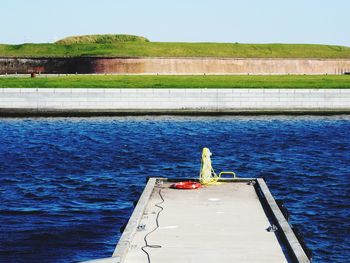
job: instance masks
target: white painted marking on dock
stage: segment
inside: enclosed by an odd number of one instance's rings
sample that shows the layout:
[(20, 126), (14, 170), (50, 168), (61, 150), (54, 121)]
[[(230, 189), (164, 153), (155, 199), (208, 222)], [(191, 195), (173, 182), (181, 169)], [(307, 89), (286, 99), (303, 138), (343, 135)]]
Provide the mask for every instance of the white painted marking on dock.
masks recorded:
[(160, 230), (162, 230), (165, 229), (163, 230), (170, 229), (175, 229), (179, 227), (177, 226), (167, 226), (163, 227), (159, 227)]

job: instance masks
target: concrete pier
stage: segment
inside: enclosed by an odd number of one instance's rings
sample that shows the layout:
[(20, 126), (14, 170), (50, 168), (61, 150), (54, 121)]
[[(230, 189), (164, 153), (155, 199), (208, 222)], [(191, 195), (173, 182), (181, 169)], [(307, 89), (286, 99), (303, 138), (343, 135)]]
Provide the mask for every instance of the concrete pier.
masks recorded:
[(69, 88), (0, 88), (0, 116), (86, 116), (138, 114), (211, 114), (240, 114), (244, 113), (253, 114), (284, 113), (325, 113), (334, 114), (350, 112), (350, 89), (207, 89), (203, 88), (199, 89), (103, 89), (93, 88), (89, 89)]
[[(310, 262), (303, 249), (275, 202), (263, 179), (242, 179), (222, 180), (219, 185), (206, 186), (196, 190), (180, 190), (171, 188), (172, 180), (151, 178), (148, 183), (111, 258), (99, 260), (90, 262), (138, 263), (147, 262), (247, 262)], [(276, 226), (277, 231), (269, 231), (270, 226)]]

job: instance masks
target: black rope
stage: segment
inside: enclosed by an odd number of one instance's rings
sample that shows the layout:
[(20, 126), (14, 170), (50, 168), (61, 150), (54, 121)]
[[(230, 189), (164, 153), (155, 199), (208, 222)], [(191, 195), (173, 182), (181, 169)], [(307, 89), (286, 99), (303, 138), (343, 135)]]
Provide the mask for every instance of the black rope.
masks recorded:
[(164, 203), (164, 199), (161, 193), (161, 190), (163, 189), (159, 189), (159, 195), (162, 201), (154, 205), (159, 208), (160, 208), (159, 212), (157, 213), (156, 220), (156, 227), (151, 231), (144, 236), (145, 246), (144, 246), (141, 248), (143, 252), (147, 255), (148, 263), (151, 263), (150, 255), (149, 254), (145, 249), (146, 248), (161, 248), (161, 246), (159, 245), (149, 245), (147, 239), (148, 236), (154, 232), (159, 228), (159, 219), (160, 213), (165, 209), (160, 205)]

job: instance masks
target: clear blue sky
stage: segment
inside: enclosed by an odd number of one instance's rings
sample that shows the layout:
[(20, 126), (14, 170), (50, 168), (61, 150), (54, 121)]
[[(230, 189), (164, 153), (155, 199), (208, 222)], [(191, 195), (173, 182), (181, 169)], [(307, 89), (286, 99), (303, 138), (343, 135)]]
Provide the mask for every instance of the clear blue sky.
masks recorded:
[(14, 0), (2, 0), (0, 7), (0, 43), (51, 42), (70, 35), (106, 33), (125, 33), (145, 36), (154, 41), (221, 42), (262, 43), (307, 43), (336, 44), (350, 46), (350, 0), (344, 0), (179, 0)]

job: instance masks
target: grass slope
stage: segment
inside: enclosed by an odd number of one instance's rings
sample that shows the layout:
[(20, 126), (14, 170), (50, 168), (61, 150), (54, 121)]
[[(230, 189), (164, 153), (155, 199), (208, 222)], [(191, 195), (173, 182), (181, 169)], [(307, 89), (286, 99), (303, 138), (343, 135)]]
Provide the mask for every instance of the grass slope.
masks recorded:
[(334, 88), (350, 88), (350, 76), (344, 75), (322, 76), (291, 75), (275, 76), (219, 76), (150, 76), (104, 75), (79, 75), (75, 76), (47, 77), (43, 76), (32, 79), (28, 77), (0, 77), (0, 88), (310, 88), (314, 89), (323, 88), (329, 89)]
[(125, 42), (148, 42), (150, 41), (146, 38), (138, 36), (131, 35), (113, 34), (106, 34), (102, 35), (91, 35), (75, 36), (64, 38), (54, 43), (57, 44), (66, 45), (77, 44), (107, 44)]
[(218, 43), (181, 43), (159, 42), (145, 42), (135, 41), (133, 42), (123, 42), (103, 44), (90, 43), (84, 44), (36, 44), (6, 45), (0, 44), (0, 57), (69, 57), (92, 56), (141, 57), (220, 57), (243, 58), (345, 58), (350, 59), (350, 47), (303, 44), (240, 44)]

